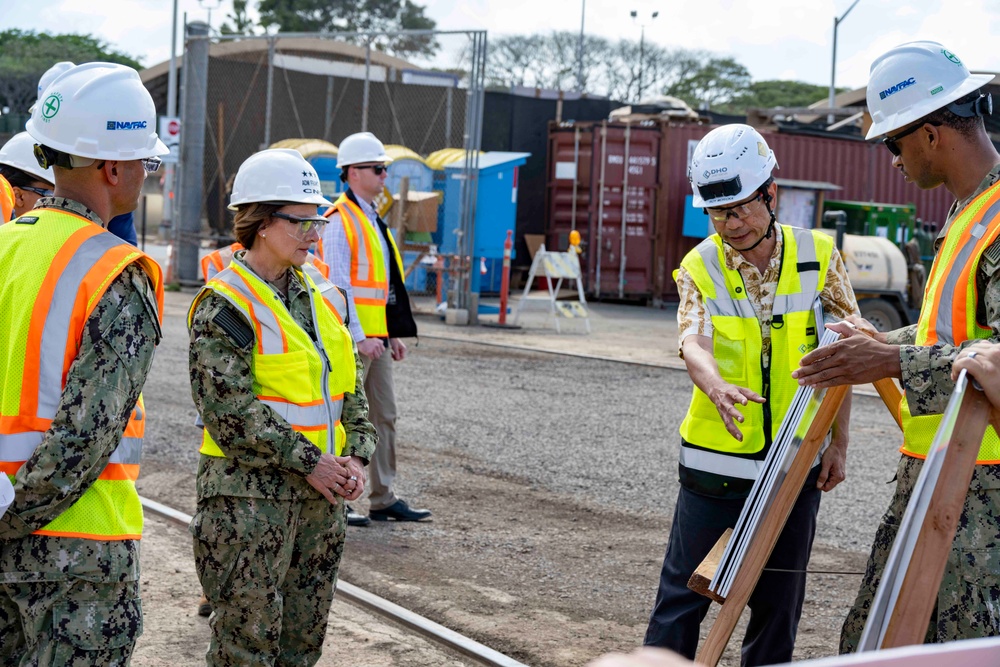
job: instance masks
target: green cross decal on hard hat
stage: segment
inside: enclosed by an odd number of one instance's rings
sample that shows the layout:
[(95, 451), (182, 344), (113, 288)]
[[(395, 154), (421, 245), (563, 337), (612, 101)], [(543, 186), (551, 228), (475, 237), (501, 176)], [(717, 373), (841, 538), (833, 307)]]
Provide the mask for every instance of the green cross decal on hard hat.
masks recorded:
[(58, 113), (61, 103), (60, 97), (54, 94), (48, 96), (43, 103), (43, 107), (42, 114), (45, 119), (51, 119)]
[(947, 59), (954, 63), (958, 65), (962, 64), (959, 58), (952, 53), (946, 49), (942, 49), (941, 52)]

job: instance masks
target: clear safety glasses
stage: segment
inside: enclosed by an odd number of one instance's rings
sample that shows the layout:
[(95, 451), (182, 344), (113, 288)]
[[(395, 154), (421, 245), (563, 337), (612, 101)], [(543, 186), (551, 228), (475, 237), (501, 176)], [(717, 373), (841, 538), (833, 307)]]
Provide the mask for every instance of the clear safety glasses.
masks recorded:
[(327, 218), (319, 216), (302, 217), (280, 212), (275, 212), (272, 216), (292, 223), (297, 226), (294, 231), (287, 231), (288, 235), (299, 241), (304, 241), (314, 229), (320, 235), (328, 222)]
[(752, 210), (751, 205), (758, 201), (763, 197), (763, 193), (759, 192), (754, 198), (747, 202), (733, 206), (724, 208), (707, 208), (706, 210), (710, 218), (715, 222), (725, 223), (731, 217), (739, 219), (745, 219), (752, 214)]

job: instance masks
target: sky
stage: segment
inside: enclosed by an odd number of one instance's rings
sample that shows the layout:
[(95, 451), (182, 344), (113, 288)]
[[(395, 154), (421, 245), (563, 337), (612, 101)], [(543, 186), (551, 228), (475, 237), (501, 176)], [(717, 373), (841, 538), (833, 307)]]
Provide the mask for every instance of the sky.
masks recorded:
[[(638, 39), (644, 22), (644, 39), (668, 48), (705, 49), (724, 56), (731, 56), (748, 68), (754, 80), (789, 79), (829, 86), (834, 17), (846, 13), (854, 0), (483, 0), (418, 0), (442, 30), (488, 30), (488, 37), (497, 34), (527, 34), (557, 30), (579, 31), (584, 6), (584, 31), (611, 39)], [(838, 27), (836, 86), (855, 88), (865, 86), (872, 59), (906, 40), (927, 39), (943, 43), (974, 71), (1000, 71), (1000, 51), (994, 44), (1000, 33), (1000, 3), (995, 0), (860, 0)], [(150, 66), (170, 58), (172, 0), (119, 0), (112, 5), (92, 0), (4, 0), (0, 29), (16, 28), (28, 30), (92, 34)], [(180, 18), (187, 11), (189, 20), (207, 20), (206, 6), (212, 6), (212, 24), (216, 29), (232, 7), (232, 0), (177, 0)], [(633, 9), (639, 16), (634, 21), (629, 14)]]

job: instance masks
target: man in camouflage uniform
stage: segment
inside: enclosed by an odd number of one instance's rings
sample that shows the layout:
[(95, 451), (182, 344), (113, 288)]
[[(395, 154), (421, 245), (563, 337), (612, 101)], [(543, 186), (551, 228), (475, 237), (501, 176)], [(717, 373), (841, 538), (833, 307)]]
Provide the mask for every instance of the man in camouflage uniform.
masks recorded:
[[(146, 169), (158, 163), (144, 158), (168, 152), (153, 131), (156, 111), (135, 70), (118, 65), (91, 63), (65, 73), (52, 85), (60, 104), (37, 108), (27, 129), (44, 147), (45, 159), (55, 166), (55, 196), (40, 199), (32, 213), (0, 228), (0, 363), (0, 467), (14, 482), (15, 500), (0, 520), (0, 665), (126, 666), (142, 629), (138, 536), (116, 533), (102, 540), (92, 525), (122, 521), (122, 496), (105, 495), (106, 505), (93, 502), (94, 493), (108, 488), (109, 469), (119, 474), (110, 478), (118, 493), (127, 496), (130, 526), (141, 528), (141, 511), (134, 488), (138, 451), (123, 452), (123, 433), (132, 419), (160, 334), (157, 303), (158, 271), (150, 272), (155, 263), (103, 230), (106, 220), (136, 207)], [(49, 347), (51, 332), (23, 328), (37, 320), (23, 316), (34, 307), (26, 292), (41, 273), (54, 282), (64, 270), (50, 256), (71, 246), (47, 247), (42, 241), (66, 225), (80, 227), (74, 236), (127, 258), (124, 268), (106, 275), (96, 287), (86, 279), (70, 286), (78, 305), (97, 299), (87, 320), (69, 326), (81, 329), (79, 339), (60, 342), (59, 349), (76, 353), (66, 360), (63, 384), (45, 387), (51, 360), (43, 358), (34, 378), (57, 399), (50, 408), (39, 405), (34, 414), (26, 414), (32, 370), (25, 363), (23, 377), (17, 376), (18, 352), (7, 348), (11, 340), (24, 351)], [(108, 116), (127, 115), (136, 128), (132, 134), (104, 134)], [(100, 272), (109, 254), (83, 257), (77, 252), (68, 266)], [(95, 140), (71, 154), (58, 140), (61, 133)], [(57, 376), (64, 363), (60, 354), (54, 372)], [(78, 534), (65, 529), (70, 525), (85, 528)], [(46, 327), (56, 318), (42, 313)], [(30, 452), (24, 443), (37, 443)]]
[[(363, 490), (365, 465), (374, 454), (377, 438), (368, 417), (368, 403), (363, 390), (363, 365), (351, 340), (349, 347), (355, 390), (344, 392), (340, 421), (347, 436), (340, 457), (319, 449), (258, 397), (255, 329), (239, 309), (212, 287), (237, 267), (250, 272), (248, 254), (268, 236), (282, 236), (282, 229), (242, 232), (239, 212), (235, 223), (237, 239), (250, 250), (237, 250), (229, 267), (206, 286), (193, 305), (189, 321), (190, 337), (189, 360), (192, 395), (208, 435), (224, 455), (208, 454), (203, 443), (197, 481), (198, 510), (191, 525), (196, 564), (203, 590), (212, 608), (212, 638), (207, 657), (211, 666), (282, 665), (313, 665), (320, 658), (346, 532), (345, 499), (355, 499)], [(261, 277), (296, 323), (314, 342), (324, 337), (298, 267), (275, 279)], [(340, 498), (324, 493), (310, 481), (333, 457), (345, 463), (351, 479), (331, 488)], [(252, 159), (274, 151), (265, 151), (247, 160), (237, 176), (233, 199), (240, 197), (242, 173)], [(297, 182), (302, 182), (298, 169), (290, 171)], [(310, 376), (303, 374), (299, 381), (309, 384)]]
[[(991, 239), (1000, 231), (995, 185), (1000, 178), (1000, 157), (985, 130), (982, 115), (990, 113), (989, 99), (978, 91), (993, 76), (971, 75), (955, 55), (934, 42), (913, 42), (891, 50), (873, 63), (867, 98), (874, 122), (867, 138), (881, 137), (894, 156), (892, 164), (923, 190), (943, 185), (957, 199), (949, 211), (946, 225), (935, 241), (935, 258), (918, 324), (868, 338), (837, 324), (837, 330), (848, 338), (805, 357), (796, 376), (803, 382), (820, 387), (871, 382), (884, 377), (899, 378), (906, 394), (903, 401), (904, 443), (897, 470), (895, 494), (879, 526), (857, 598), (843, 625), (840, 652), (856, 651), (883, 569), (924, 460), (913, 444), (933, 436), (932, 428), (908, 429), (920, 416), (941, 415), (953, 391), (952, 366), (960, 351), (983, 338), (1000, 339), (1000, 242)], [(938, 642), (1000, 634), (1000, 466), (982, 456), (991, 439), (990, 430), (984, 440), (942, 580), (926, 641)], [(984, 247), (981, 256), (972, 255), (955, 289), (971, 291), (977, 330), (971, 336), (950, 324), (966, 320), (966, 313), (952, 313), (953, 294), (934, 291), (935, 278), (956, 276), (957, 250), (975, 248)], [(929, 341), (930, 323), (935, 323), (937, 341)], [(971, 236), (963, 237), (961, 230), (974, 223)]]

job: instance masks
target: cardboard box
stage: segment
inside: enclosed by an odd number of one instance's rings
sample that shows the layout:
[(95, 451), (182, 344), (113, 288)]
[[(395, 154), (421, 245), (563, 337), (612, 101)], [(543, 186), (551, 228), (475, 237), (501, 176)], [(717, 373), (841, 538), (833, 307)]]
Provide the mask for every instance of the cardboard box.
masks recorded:
[[(403, 228), (409, 232), (435, 232), (437, 228), (438, 210), (441, 203), (443, 193), (437, 192), (408, 191), (407, 200), (403, 209)], [(401, 206), (399, 193), (394, 196), (396, 201), (394, 209)]]

